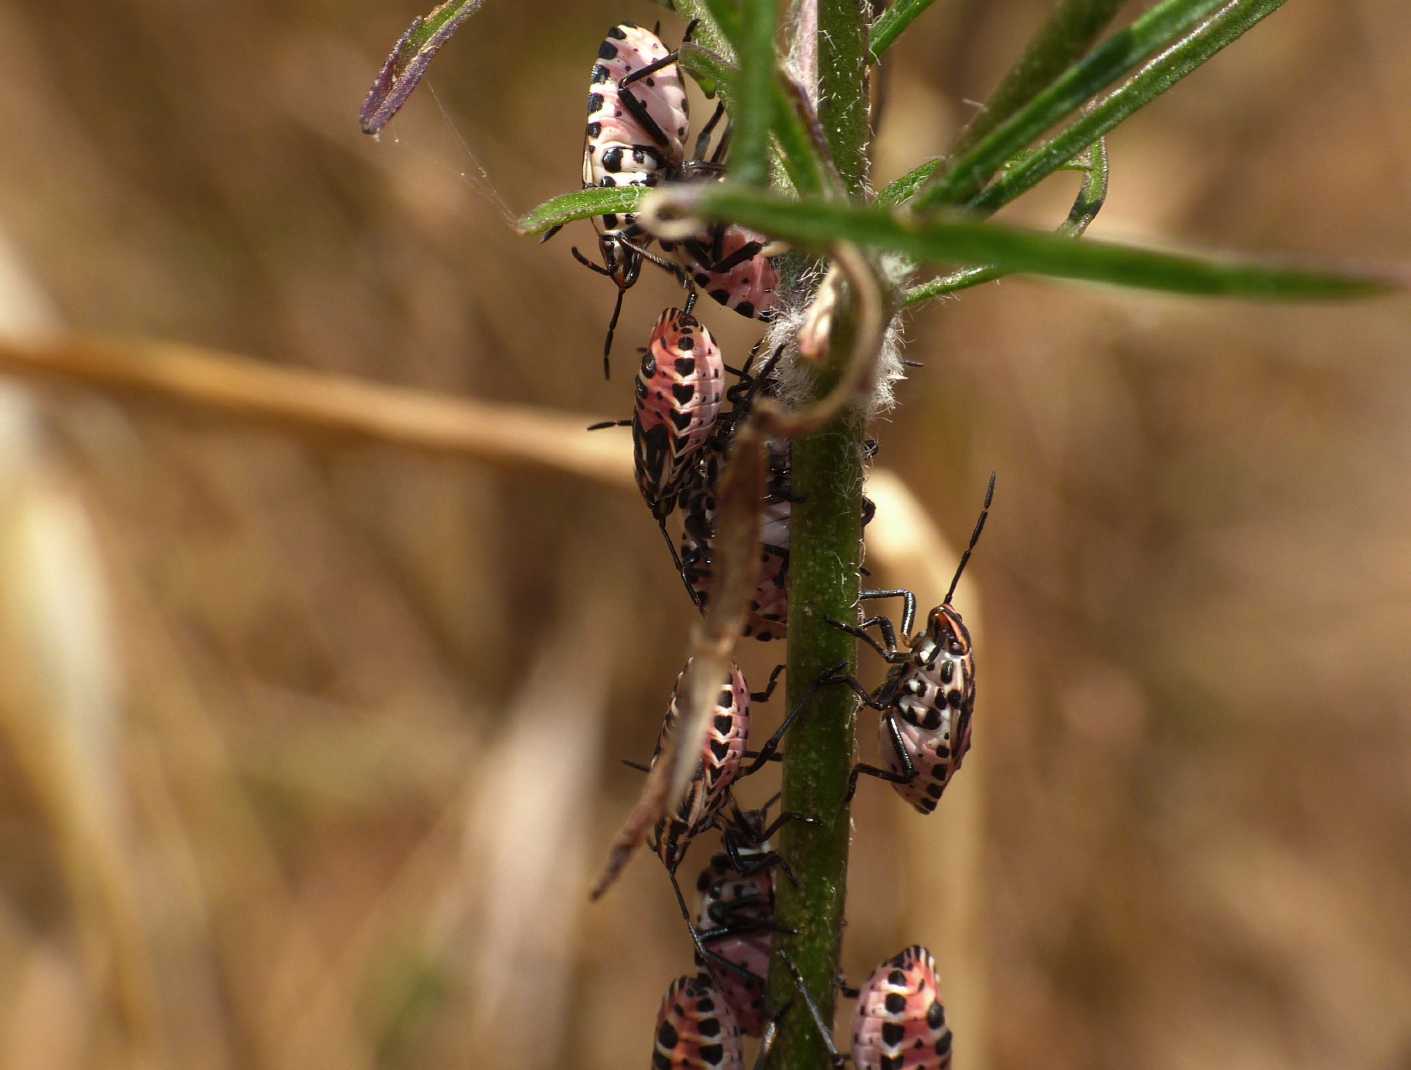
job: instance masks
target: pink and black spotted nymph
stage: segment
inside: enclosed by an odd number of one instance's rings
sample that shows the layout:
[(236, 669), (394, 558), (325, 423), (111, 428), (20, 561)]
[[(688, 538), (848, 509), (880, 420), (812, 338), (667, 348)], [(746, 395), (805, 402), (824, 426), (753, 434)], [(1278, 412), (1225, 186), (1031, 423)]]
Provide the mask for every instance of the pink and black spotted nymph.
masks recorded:
[[(705, 154), (713, 133), (725, 112), (720, 104), (698, 135), (692, 158), (685, 157), (690, 114), (675, 51), (668, 51), (656, 33), (630, 23), (613, 26), (601, 45), (591, 73), (582, 170), (583, 188), (653, 187), (664, 181), (713, 181), (723, 176), (728, 134), (722, 137), (708, 159)], [(692, 293), (697, 285), (718, 302), (747, 317), (767, 318), (774, 304), (777, 274), (763, 237), (736, 225), (718, 224), (681, 242), (662, 242), (663, 251), (676, 253), (678, 264), (657, 256), (648, 249), (653, 240), (632, 212), (594, 217), (601, 263), (592, 262), (575, 248), (571, 251), (584, 266), (611, 279), (619, 289), (604, 341), (604, 371), (608, 372), (612, 342), (625, 292), (638, 281), (643, 261), (649, 261), (676, 276)]]
[[(653, 186), (680, 169), (684, 159), (689, 114), (685, 88), (674, 57), (655, 33), (631, 23), (621, 23), (608, 31), (590, 75), (582, 174), (583, 187)], [(619, 289), (604, 344), (604, 369), (607, 374), (613, 334), (621, 311), (623, 295), (639, 278), (645, 248), (652, 241), (631, 213), (595, 216), (601, 264), (591, 262), (574, 248), (574, 257), (592, 270), (611, 279)]]
[[(708, 726), (691, 780), (679, 803), (658, 822), (648, 842), (673, 876), (695, 836), (717, 824), (719, 816), (730, 797), (730, 787), (739, 777), (753, 774), (774, 756), (782, 738), (798, 712), (792, 712), (749, 763), (745, 763), (752, 703), (766, 702), (772, 695), (784, 666), (776, 666), (763, 692), (751, 692), (740, 669), (732, 664), (709, 714)], [(664, 750), (667, 739), (681, 721), (685, 700), (682, 691), (691, 662), (687, 662), (677, 679), (648, 769), (655, 766)], [(689, 915), (682, 900), (683, 914)]]
[[(858, 993), (853, 1021), (851, 1058), (858, 1070), (946, 1070), (950, 1066), (953, 1042), (940, 994), (933, 956), (925, 947), (913, 944), (880, 964)], [(792, 960), (785, 954), (782, 958), (794, 979), (796, 988), (835, 1067), (841, 1068), (849, 1058), (837, 1050), (826, 1022)]]
[[(766, 830), (761, 812), (742, 813), (733, 803), (730, 787), (739, 779), (753, 774), (776, 756), (780, 742), (820, 685), (816, 683), (757, 752), (747, 752), (751, 705), (769, 700), (785, 666), (776, 666), (763, 691), (751, 693), (739, 668), (732, 665), (718, 692), (688, 786), (680, 801), (658, 821), (647, 841), (665, 866), (680, 910), (700, 960), (722, 966), (743, 977), (745, 972), (712, 952), (703, 943), (675, 875), (694, 839), (708, 829), (720, 826), (727, 856), (741, 875), (753, 875), (761, 867), (779, 864), (778, 856), (766, 848), (761, 852), (754, 850), (786, 821), (808, 819), (782, 813)], [(650, 764), (637, 767), (649, 771), (661, 758), (667, 739), (679, 727), (684, 709), (683, 689), (691, 661), (677, 679)], [(728, 817), (721, 817), (728, 803), (733, 811)]]
[(689, 300), (685, 310), (667, 309), (659, 317), (646, 347), (634, 385), (634, 414), (630, 420), (608, 421), (590, 425), (589, 430), (628, 425), (632, 430), (635, 474), (639, 490), (659, 525), (678, 572), (682, 568), (666, 522), (686, 489), (695, 484), (698, 456), (714, 434), (723, 396), (726, 364), (709, 331), (691, 313)]
[(932, 953), (920, 945), (912, 945), (879, 965), (860, 992), (855, 1012), (852, 1039), (852, 1058), (858, 1070), (945, 1070), (951, 1063), (952, 1035), (947, 1024)]
[(664, 310), (654, 328), (636, 381), (636, 400), (633, 421), (634, 463), (639, 487), (655, 518), (662, 519), (672, 511), (693, 464), (713, 432), (724, 394), (725, 360), (710, 333), (688, 310)]
[(630, 420), (603, 422), (589, 426), (589, 430), (630, 425), (634, 444), (634, 468), (638, 487), (654, 518), (663, 523), (674, 510), (681, 494), (694, 479), (698, 457), (714, 434), (725, 392), (724, 379), (726, 367), (720, 350), (707, 328), (691, 313), (692, 301), (683, 309), (670, 308), (662, 312), (654, 326), (647, 346), (641, 349), (642, 359), (634, 385), (634, 414)]
[(651, 1061), (653, 1070), (743, 1070), (744, 1064), (740, 1028), (727, 1004), (706, 976), (688, 977), (683, 976), (672, 982), (664, 995), (659, 1008)]
[[(715, 433), (702, 452), (695, 479), (681, 499), (684, 516), (678, 564), (692, 601), (703, 611), (707, 608), (714, 568), (713, 545), (717, 535), (716, 494), (718, 480), (735, 433), (759, 396), (772, 397), (777, 387), (772, 371), (781, 355), (782, 347), (756, 372), (752, 374), (753, 354), (742, 370), (740, 381), (726, 393), (731, 406), (720, 414)], [(787, 586), (791, 500), (788, 443), (778, 442), (768, 446), (767, 494), (761, 505), (760, 573), (742, 635), (766, 641), (784, 637), (787, 625)]]
[(767, 825), (767, 807), (755, 811), (735, 808), (724, 829), (724, 850), (713, 856), (697, 878), (698, 904), (695, 920), (696, 934), (708, 955), (697, 960), (708, 972), (747, 1036), (761, 1036), (767, 1023), (765, 983), (768, 973), (773, 936), (778, 929), (774, 919), (774, 874), (781, 871), (794, 880), (785, 860), (770, 848), (770, 837), (783, 824), (798, 817), (782, 813), (772, 825)]
[[(872, 693), (853, 676), (830, 676), (827, 682), (849, 684), (867, 706), (880, 712), (879, 733), (887, 769), (859, 763), (852, 771), (847, 798), (855, 792), (859, 775), (866, 774), (891, 782), (898, 793), (922, 814), (932, 812), (969, 749), (975, 700), (975, 663), (971, 634), (951, 601), (964, 570), (981, 535), (993, 497), (995, 478), (991, 476), (981, 512), (943, 603), (930, 610), (925, 629), (910, 636), (916, 610), (916, 595), (905, 589), (865, 591), (860, 599), (899, 597), (904, 600), (900, 625), (904, 646), (899, 648), (893, 624), (886, 616), (872, 616), (855, 625), (831, 622), (868, 643), (892, 666), (886, 681)], [(876, 626), (884, 640), (880, 645), (866, 630)]]
[[(792, 494), (790, 487), (789, 446), (787, 442), (771, 443), (767, 451), (767, 494), (761, 504), (760, 551), (759, 575), (741, 636), (767, 642), (785, 637), (787, 626), (787, 592)], [(701, 478), (686, 500), (679, 557), (682, 574), (694, 602), (703, 611), (707, 608), (714, 571), (713, 547), (717, 534), (715, 490), (724, 457), (717, 453), (703, 461)]]
[(704, 291), (716, 302), (744, 317), (770, 321), (774, 315), (778, 277), (769, 242), (763, 235), (736, 224), (719, 224), (698, 236), (678, 242), (661, 242), (663, 248), (675, 252), (691, 282)]

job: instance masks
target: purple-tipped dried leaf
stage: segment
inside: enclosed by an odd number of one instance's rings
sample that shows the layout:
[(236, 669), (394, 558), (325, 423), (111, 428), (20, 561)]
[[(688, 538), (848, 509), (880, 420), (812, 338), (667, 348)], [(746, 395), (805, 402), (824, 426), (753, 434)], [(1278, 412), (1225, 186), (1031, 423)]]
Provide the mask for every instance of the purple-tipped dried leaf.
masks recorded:
[(397, 41), (374, 80), (360, 113), (360, 123), (363, 133), (377, 135), (398, 112), (420, 82), (435, 55), (465, 21), (483, 5), (484, 0), (446, 0), (425, 16), (417, 16)]

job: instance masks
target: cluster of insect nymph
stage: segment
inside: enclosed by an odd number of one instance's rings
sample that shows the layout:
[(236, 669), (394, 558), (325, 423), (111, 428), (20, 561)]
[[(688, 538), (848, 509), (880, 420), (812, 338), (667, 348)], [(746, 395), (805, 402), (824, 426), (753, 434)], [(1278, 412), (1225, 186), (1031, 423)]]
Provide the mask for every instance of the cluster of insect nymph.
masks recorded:
[[(631, 418), (597, 425), (631, 427), (637, 483), (693, 605), (704, 612), (709, 600), (718, 479), (737, 433), (757, 400), (777, 395), (779, 350), (766, 355), (759, 344), (739, 368), (732, 367), (695, 311), (697, 289), (740, 316), (769, 321), (775, 308), (776, 251), (764, 237), (736, 225), (717, 224), (686, 240), (658, 241), (630, 214), (595, 216), (599, 261), (572, 250), (578, 260), (618, 288), (604, 346), (605, 373), (625, 294), (649, 262), (679, 279), (688, 296), (657, 316), (641, 354)], [(767, 768), (808, 699), (798, 703), (764, 745), (749, 749), (751, 705), (768, 700), (784, 666), (775, 669), (763, 691), (753, 691), (736, 665), (720, 685), (688, 790), (657, 824), (648, 841), (663, 863), (694, 949), (697, 973), (672, 980), (660, 1004), (652, 1052), (654, 1068), (743, 1068), (743, 1036), (771, 1038), (778, 1021), (795, 1003), (812, 1017), (836, 1064), (845, 1061), (789, 958), (801, 999), (778, 1009), (768, 1006), (765, 980), (779, 927), (774, 917), (775, 881), (796, 878), (769, 840), (785, 822), (812, 820), (803, 815), (740, 807), (731, 791), (742, 779)], [(849, 800), (862, 774), (882, 779), (923, 815), (932, 812), (970, 747), (975, 688), (972, 637), (950, 601), (985, 522), (994, 485), (992, 477), (982, 511), (944, 602), (930, 611), (923, 629), (912, 635), (917, 599), (906, 589), (864, 591), (861, 600), (901, 599), (899, 629), (885, 614), (836, 625), (872, 645), (891, 667), (883, 683), (872, 689), (840, 668), (812, 683), (810, 698), (820, 687), (847, 686), (878, 714), (884, 767), (858, 763), (852, 771)], [(648, 29), (625, 23), (609, 30), (592, 68), (582, 175), (585, 188), (709, 181), (721, 177), (730, 135), (728, 123), (710, 148), (724, 111), (717, 106), (687, 159), (688, 105), (677, 55)], [(913, 945), (884, 961), (859, 989), (841, 988), (857, 1000), (850, 1057), (860, 1069), (946, 1067), (952, 1047), (932, 954)], [(743, 635), (764, 642), (786, 636), (791, 496), (789, 443), (779, 440), (768, 447), (766, 495), (761, 504), (760, 572)], [(696, 878), (694, 911), (682, 890), (677, 873), (693, 840), (714, 828), (723, 842)], [(649, 769), (655, 766), (682, 715), (684, 668), (666, 710)], [(680, 513), (680, 535), (673, 536), (668, 521)]]

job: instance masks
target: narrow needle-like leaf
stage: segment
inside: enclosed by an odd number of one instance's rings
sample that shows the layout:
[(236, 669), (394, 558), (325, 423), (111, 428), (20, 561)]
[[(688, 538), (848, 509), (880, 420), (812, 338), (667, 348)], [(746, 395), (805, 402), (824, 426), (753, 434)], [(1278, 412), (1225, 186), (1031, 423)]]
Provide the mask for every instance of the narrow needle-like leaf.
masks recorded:
[(878, 61), (891, 45), (903, 34), (913, 21), (923, 13), (935, 0), (895, 0), (877, 19), (871, 26), (869, 38), (869, 51), (873, 62)]
[(733, 128), (730, 157), (730, 172), (733, 178), (745, 185), (765, 186), (768, 182), (770, 134), (776, 83), (775, 36), (777, 28), (777, 0), (752, 0), (744, 9), (740, 38), (737, 45), (739, 75), (736, 84), (736, 106), (732, 112)]
[(1061, 0), (1027, 46), (1021, 57), (965, 128), (950, 151), (954, 156), (967, 151), (983, 137), (1026, 104), (1071, 65), (1080, 59), (1111, 21), (1126, 0)]
[(729, 184), (706, 189), (685, 188), (658, 192), (655, 196), (674, 200), (665, 213), (734, 221), (816, 252), (841, 239), (873, 249), (901, 252), (917, 262), (987, 264), (1003, 270), (1177, 293), (1273, 299), (1348, 298), (1385, 292), (1405, 286), (1400, 275), (1288, 265), (1150, 250), (1115, 244), (1073, 241), (1062, 236), (991, 223), (946, 219), (906, 220), (878, 208), (831, 201), (792, 201)]
[(1075, 114), (1089, 99), (1128, 72), (1154, 52), (1165, 47), (1222, 5), (1223, 0), (1165, 0), (1097, 48), (1091, 55), (1071, 67), (1025, 105), (959, 157), (917, 194), (913, 206), (916, 212), (963, 204), (976, 194), (1005, 162), (1031, 143), (1041, 133)]
[[(674, 5), (680, 16), (697, 25), (696, 38), (701, 41), (703, 29), (711, 32), (720, 44), (725, 45), (729, 51), (728, 59), (737, 55), (744, 32), (742, 15), (739, 5), (732, 0), (680, 0)], [(710, 40), (702, 40), (706, 44), (710, 46)]]
[[(796, 191), (802, 194), (818, 193), (824, 188), (826, 170), (803, 119), (799, 114), (789, 90), (777, 73), (770, 90), (774, 134), (784, 169)], [(720, 93), (733, 114), (738, 108), (737, 97), (738, 69), (710, 50), (687, 43), (681, 47), (680, 65), (700, 84)]]
[[(1109, 163), (1105, 142), (1101, 139), (1090, 147), (1087, 162), (1082, 168), (1086, 176), (1067, 218), (1057, 227), (1057, 233), (1070, 238), (1080, 237), (1096, 217), (1106, 199), (1109, 180)], [(909, 288), (904, 294), (903, 305), (910, 307), (1003, 277), (1009, 272), (990, 265), (964, 268)]]
[(1105, 135), (1131, 115), (1176, 84), (1281, 6), (1287, 0), (1229, 0), (1226, 5), (1179, 41), (1149, 61), (1128, 80), (1048, 142), (1005, 167), (995, 180), (972, 201), (970, 206), (988, 214), (1021, 195), (1063, 165), (1095, 138)]
[(445, 0), (424, 17), (416, 17), (393, 47), (372, 85), (360, 113), (361, 130), (366, 134), (375, 135), (394, 117), (417, 86), (435, 55), (464, 22), (482, 6), (484, 0)]
[[(1142, 107), (1177, 83), (1282, 5), (1287, 0), (1228, 0), (1224, 7), (1193, 29), (1189, 34), (1142, 66), (1128, 81), (1082, 114), (1075, 122), (1045, 144), (1006, 163), (993, 183), (970, 202), (969, 207), (990, 212), (998, 209), (1047, 177)], [(905, 203), (946, 163), (943, 159), (932, 159), (892, 183), (880, 192), (876, 203), (889, 207)]]
[(517, 228), (522, 234), (531, 235), (539, 234), (573, 221), (603, 214), (634, 212), (647, 191), (646, 187), (626, 186), (611, 188), (590, 188), (558, 196), (537, 206), (518, 221)]

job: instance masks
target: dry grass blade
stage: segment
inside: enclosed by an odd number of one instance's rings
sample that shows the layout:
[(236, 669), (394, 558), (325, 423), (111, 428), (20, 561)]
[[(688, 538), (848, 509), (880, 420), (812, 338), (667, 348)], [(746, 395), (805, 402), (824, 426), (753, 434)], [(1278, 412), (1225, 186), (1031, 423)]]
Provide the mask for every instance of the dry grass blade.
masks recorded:
[(374, 80), (360, 112), (360, 126), (365, 134), (377, 135), (398, 112), (419, 84), (433, 58), (461, 25), (482, 6), (483, 0), (445, 1), (424, 17), (417, 16), (394, 45)]
[(82, 504), (39, 474), (11, 475), (1, 483), (7, 507), (0, 526), (0, 562), (7, 579), (0, 601), (0, 651), (8, 663), (0, 693), (0, 733), (43, 813), (64, 875), (65, 887), (86, 962), (90, 990), (107, 995), (116, 1010), (127, 1060), (134, 1066), (163, 1059), (153, 963), (144, 930), (127, 801), (121, 783), (119, 680), (114, 666), (105, 581), (100, 569), (97, 542)]
[(642, 788), (642, 792), (610, 848), (607, 862), (589, 897), (599, 899), (615, 882), (651, 828), (684, 791), (696, 766), (692, 758), (698, 754), (708, 726), (708, 717), (723, 678), (729, 673), (733, 648), (743, 628), (758, 577), (761, 503), (765, 493), (765, 440), (757, 428), (748, 423), (738, 433), (722, 476), (717, 496), (719, 523), (714, 549), (715, 572), (708, 610), (692, 631), (684, 693), (688, 696), (686, 710)]
[(632, 486), (631, 467), (623, 464), (625, 449), (614, 437), (585, 435), (584, 427), (595, 418), (587, 415), (549, 415), (527, 406), (493, 405), (331, 374), (274, 365), (251, 358), (172, 343), (59, 336), (43, 342), (0, 338), (0, 373), (93, 389), (125, 398), (154, 400), (194, 411), (268, 425), (317, 439), (385, 443), (432, 454), (471, 457), (502, 466), (567, 472), (626, 487)]

